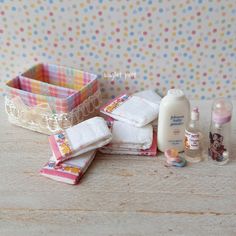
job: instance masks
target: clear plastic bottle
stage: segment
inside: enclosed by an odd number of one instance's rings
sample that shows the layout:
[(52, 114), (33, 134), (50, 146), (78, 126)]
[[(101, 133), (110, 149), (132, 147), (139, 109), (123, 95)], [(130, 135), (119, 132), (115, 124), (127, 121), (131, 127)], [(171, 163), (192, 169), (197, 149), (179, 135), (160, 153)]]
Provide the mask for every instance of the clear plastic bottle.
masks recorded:
[(197, 163), (195, 162), (200, 162), (202, 158), (202, 153), (200, 139), (200, 135), (199, 116), (199, 111), (197, 107), (193, 109), (191, 113), (191, 119), (186, 129), (185, 130), (185, 143), (184, 141), (185, 147), (185, 158), (187, 161)]
[(209, 139), (208, 156), (210, 160), (219, 165), (223, 165), (227, 163), (229, 160), (231, 152), (230, 148), (231, 132), (231, 123), (232, 111), (233, 107), (231, 102), (228, 100), (224, 98), (220, 98), (215, 100), (212, 106), (212, 113), (210, 130), (209, 135)]

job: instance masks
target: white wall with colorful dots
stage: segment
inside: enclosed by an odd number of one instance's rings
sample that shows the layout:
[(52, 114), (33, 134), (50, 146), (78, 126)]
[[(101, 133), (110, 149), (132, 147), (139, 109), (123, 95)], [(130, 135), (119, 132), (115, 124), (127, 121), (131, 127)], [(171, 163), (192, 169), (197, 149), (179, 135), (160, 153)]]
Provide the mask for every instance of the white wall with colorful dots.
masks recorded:
[(104, 98), (111, 98), (121, 93), (126, 92), (130, 93), (141, 90), (155, 88), (162, 96), (170, 88), (177, 87), (183, 89), (189, 98), (196, 99), (210, 99), (220, 96), (236, 98), (236, 0), (104, 0), (0, 0), (0, 93), (4, 96), (4, 82), (12, 78), (37, 63), (43, 62), (65, 65), (98, 74)]

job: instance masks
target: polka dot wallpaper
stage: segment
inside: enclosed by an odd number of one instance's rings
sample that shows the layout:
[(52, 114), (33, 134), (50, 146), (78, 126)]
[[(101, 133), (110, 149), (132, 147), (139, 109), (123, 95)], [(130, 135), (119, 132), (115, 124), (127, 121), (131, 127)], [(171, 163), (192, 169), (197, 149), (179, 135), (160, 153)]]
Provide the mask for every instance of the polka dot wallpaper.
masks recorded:
[(236, 97), (236, 0), (110, 0), (4, 0), (0, 0), (0, 93), (4, 94), (4, 82), (27, 69), (34, 64), (41, 62), (60, 64), (77, 68), (86, 71), (98, 74), (104, 98), (111, 98), (123, 92), (132, 92), (146, 89), (155, 88), (163, 96), (169, 88), (177, 87), (183, 89), (189, 98), (196, 99), (210, 99), (217, 96)]

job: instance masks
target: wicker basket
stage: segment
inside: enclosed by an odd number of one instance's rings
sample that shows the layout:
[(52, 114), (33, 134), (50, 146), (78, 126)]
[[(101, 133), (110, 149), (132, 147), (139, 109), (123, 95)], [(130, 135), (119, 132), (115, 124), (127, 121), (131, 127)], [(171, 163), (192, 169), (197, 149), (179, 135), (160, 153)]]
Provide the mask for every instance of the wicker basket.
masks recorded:
[(99, 110), (100, 104), (100, 91), (96, 75), (70, 68), (51, 64), (38, 64), (19, 76), (7, 82), (6, 86), (5, 109), (8, 115), (9, 121), (14, 124), (36, 131), (47, 134), (52, 134), (72, 126), (92, 116), (96, 115)]

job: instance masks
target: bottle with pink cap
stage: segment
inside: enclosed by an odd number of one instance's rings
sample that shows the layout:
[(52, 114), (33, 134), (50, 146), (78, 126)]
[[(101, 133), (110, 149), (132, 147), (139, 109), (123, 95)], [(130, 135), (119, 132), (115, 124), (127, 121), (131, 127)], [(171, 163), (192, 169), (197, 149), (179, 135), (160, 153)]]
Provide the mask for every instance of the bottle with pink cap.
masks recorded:
[(231, 123), (232, 111), (233, 107), (231, 102), (228, 100), (224, 98), (219, 98), (214, 101), (214, 102), (212, 106), (211, 127), (210, 125), (209, 140), (208, 155), (210, 160), (219, 165), (221, 165), (225, 164), (229, 161), (230, 155), (230, 150), (231, 128)]

